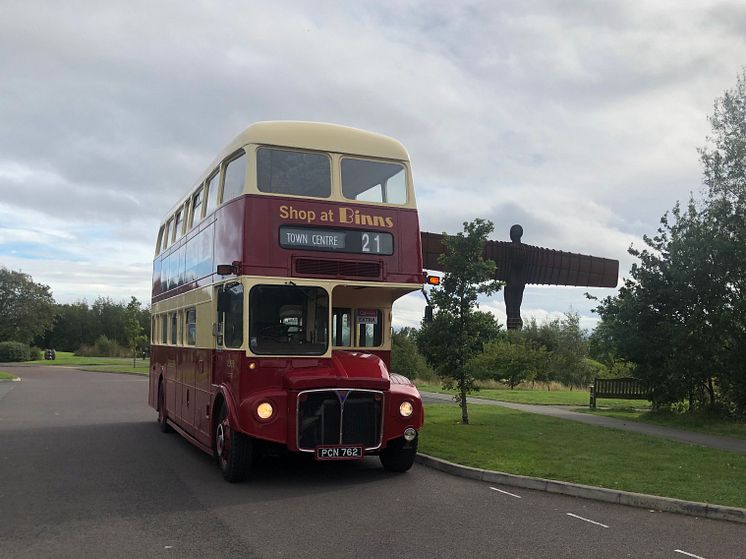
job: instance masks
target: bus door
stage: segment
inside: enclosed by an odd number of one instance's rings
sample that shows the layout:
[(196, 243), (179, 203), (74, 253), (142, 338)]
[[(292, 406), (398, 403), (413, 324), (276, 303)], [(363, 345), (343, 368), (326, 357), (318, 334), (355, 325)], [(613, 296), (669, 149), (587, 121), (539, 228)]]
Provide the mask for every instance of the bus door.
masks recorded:
[(230, 282), (216, 288), (216, 311), (217, 321), (215, 326), (216, 348), (213, 372), (213, 382), (219, 385), (225, 383), (236, 389), (243, 351), (241, 349), (244, 344), (244, 292), (243, 285), (238, 282)]
[(180, 413), (182, 428), (190, 434), (194, 434), (195, 412), (195, 352), (187, 349), (185, 345), (186, 327), (186, 312), (182, 310), (178, 312), (179, 332), (179, 344), (183, 349), (179, 353), (179, 358), (177, 364), (177, 377), (179, 380), (181, 393), (180, 402)]

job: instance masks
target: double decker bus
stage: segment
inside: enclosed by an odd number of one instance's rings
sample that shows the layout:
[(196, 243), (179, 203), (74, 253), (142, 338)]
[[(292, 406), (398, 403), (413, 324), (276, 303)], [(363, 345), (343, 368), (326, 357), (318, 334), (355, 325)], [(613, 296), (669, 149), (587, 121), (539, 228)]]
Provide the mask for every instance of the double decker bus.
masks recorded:
[(264, 122), (251, 125), (228, 145), (191, 188), (166, 215), (159, 229), (153, 268), (151, 362), (148, 399), (164, 432), (175, 430), (199, 448), (215, 456), (225, 479), (232, 482), (243, 480), (256, 454), (277, 449), (313, 454), (317, 460), (360, 459), (367, 455), (378, 455), (384, 469), (406, 472), (414, 461), (424, 414), (419, 392), (407, 378), (390, 372), (392, 305), (401, 296), (421, 288), (423, 280), (421, 244), (410, 162), (406, 149), (393, 138), (333, 124), (293, 122)]

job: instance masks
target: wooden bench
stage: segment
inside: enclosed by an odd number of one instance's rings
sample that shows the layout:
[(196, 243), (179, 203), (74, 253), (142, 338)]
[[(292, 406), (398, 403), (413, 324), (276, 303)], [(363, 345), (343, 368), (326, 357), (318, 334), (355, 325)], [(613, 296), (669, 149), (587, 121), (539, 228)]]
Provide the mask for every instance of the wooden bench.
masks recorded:
[(596, 409), (596, 398), (611, 398), (630, 399), (649, 400), (649, 395), (638, 379), (629, 377), (627, 378), (603, 379), (598, 378), (594, 379), (594, 384), (589, 387), (590, 393), (590, 409)]

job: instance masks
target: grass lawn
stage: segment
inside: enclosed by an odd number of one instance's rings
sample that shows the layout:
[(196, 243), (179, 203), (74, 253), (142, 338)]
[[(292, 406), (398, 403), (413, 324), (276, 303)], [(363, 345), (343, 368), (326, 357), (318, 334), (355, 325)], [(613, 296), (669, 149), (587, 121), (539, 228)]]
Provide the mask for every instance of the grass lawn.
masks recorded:
[(148, 374), (149, 364), (149, 360), (138, 359), (136, 363), (136, 367), (132, 367), (132, 358), (98, 357), (79, 357), (70, 352), (56, 351), (56, 360), (39, 360), (24, 362), (24, 364), (73, 367), (85, 370), (101, 372), (110, 372), (140, 374)]
[[(549, 391), (545, 390), (509, 389), (503, 389), (485, 388), (470, 395), (475, 397), (510, 402), (530, 404), (549, 405), (564, 405), (589, 406), (589, 393), (585, 390), (557, 390)], [(616, 408), (628, 408), (632, 407), (643, 408), (649, 408), (651, 403), (641, 400), (598, 399), (598, 405)], [(417, 382), (417, 386), (421, 391), (456, 394), (455, 390), (447, 391), (442, 389), (440, 385)]]
[(638, 422), (647, 423), (723, 436), (746, 439), (746, 422), (738, 422), (700, 414), (691, 415), (685, 414), (676, 414), (668, 412), (655, 412), (643, 411), (632, 408), (627, 409), (597, 410), (584, 409), (578, 411)]
[(667, 440), (496, 407), (471, 405), (469, 409), (471, 425), (459, 425), (460, 408), (446, 404), (426, 404), (426, 422), (423, 428), (419, 448), (421, 452), (465, 465), (500, 471), (696, 501), (746, 507), (746, 456)]
[(0, 380), (11, 380), (16, 378), (16, 376), (12, 374), (2, 371), (0, 371)]

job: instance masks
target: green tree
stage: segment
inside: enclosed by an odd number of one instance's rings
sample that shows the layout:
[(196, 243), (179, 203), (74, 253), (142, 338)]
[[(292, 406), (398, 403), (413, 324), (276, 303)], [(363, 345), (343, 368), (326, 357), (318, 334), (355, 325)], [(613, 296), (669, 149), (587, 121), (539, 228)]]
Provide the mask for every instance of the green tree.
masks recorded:
[(462, 423), (469, 424), (467, 394), (474, 389), (474, 378), (465, 365), (475, 355), (480, 352), (484, 343), (499, 330), (491, 314), (476, 311), (478, 294), (489, 295), (499, 290), (500, 284), (493, 280), (495, 264), (482, 258), (484, 243), (494, 227), (491, 222), (476, 218), (473, 222), (464, 222), (464, 232), (454, 235), (443, 235), (444, 252), (438, 259), (445, 274), (441, 286), (432, 290), (431, 301), (435, 308), (434, 321), (424, 325), (419, 336), (420, 348), (431, 366), (436, 370), (446, 387), (456, 387), (458, 391), (457, 397), (462, 413)]
[(536, 348), (518, 332), (508, 332), (505, 337), (486, 343), (482, 352), (471, 359), (468, 364), (468, 368), (474, 377), (478, 379), (490, 379), (505, 383), (512, 389), (522, 382), (531, 380), (547, 366), (548, 358), (546, 350), (542, 347)]
[(136, 358), (138, 350), (145, 339), (144, 335), (144, 329), (140, 321), (141, 309), (141, 305), (137, 298), (133, 296), (125, 311), (125, 330), (129, 347), (132, 353), (133, 359), (133, 369), (136, 365)]
[(30, 344), (37, 337), (41, 335), (52, 326), (55, 316), (55, 303), (52, 295), (49, 286), (34, 282), (30, 275), (0, 267), (0, 325), (0, 341), (15, 341)]
[(392, 333), (391, 368), (393, 372), (407, 377), (413, 379), (432, 380), (435, 378), (435, 374), (417, 347), (417, 337), (418, 333), (416, 329), (406, 327)]
[(711, 126), (711, 134), (707, 137), (705, 145), (699, 151), (703, 168), (704, 182), (707, 188), (706, 212), (712, 227), (712, 249), (708, 255), (707, 265), (712, 267), (723, 287), (718, 327), (721, 333), (718, 383), (727, 404), (733, 406), (742, 414), (746, 415), (746, 299), (744, 295), (746, 291), (746, 66), (738, 74), (735, 88), (728, 90), (714, 102), (713, 113), (708, 119)]

